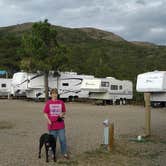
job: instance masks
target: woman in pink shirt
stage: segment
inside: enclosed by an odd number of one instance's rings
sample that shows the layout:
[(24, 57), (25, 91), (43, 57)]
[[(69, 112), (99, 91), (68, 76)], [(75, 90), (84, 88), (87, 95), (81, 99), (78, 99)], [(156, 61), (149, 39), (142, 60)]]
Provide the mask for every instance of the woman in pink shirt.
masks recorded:
[(50, 134), (52, 134), (56, 140), (58, 136), (61, 148), (61, 153), (63, 154), (64, 158), (69, 159), (68, 155), (67, 154), (67, 148), (65, 132), (64, 116), (66, 112), (66, 108), (64, 102), (61, 100), (59, 100), (57, 99), (58, 95), (58, 90), (56, 89), (52, 89), (50, 93), (51, 95), (51, 99), (46, 102), (43, 112), (44, 112), (44, 115), (48, 123), (48, 129)]

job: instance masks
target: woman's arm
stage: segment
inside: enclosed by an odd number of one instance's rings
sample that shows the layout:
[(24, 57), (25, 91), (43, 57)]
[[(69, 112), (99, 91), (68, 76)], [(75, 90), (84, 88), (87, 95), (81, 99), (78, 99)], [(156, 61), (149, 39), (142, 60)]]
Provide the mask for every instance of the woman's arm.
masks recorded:
[(62, 112), (59, 116), (60, 117), (64, 117), (65, 113), (66, 112)]
[(50, 124), (51, 125), (52, 124), (49, 118), (47, 117), (49, 116), (45, 113), (44, 112), (44, 117), (45, 117), (49, 125)]
[(63, 117), (64, 117), (64, 116), (66, 113), (66, 108), (64, 102), (62, 100), (62, 111), (60, 115), (58, 116)]

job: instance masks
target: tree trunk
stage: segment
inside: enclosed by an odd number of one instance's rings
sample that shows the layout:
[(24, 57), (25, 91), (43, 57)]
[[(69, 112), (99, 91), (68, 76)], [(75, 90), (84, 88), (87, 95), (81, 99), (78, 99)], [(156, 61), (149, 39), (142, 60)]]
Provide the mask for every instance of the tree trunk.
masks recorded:
[(49, 96), (48, 89), (49, 91), (48, 86), (48, 72), (45, 72), (44, 75), (44, 79), (45, 93), (45, 101), (47, 101)]

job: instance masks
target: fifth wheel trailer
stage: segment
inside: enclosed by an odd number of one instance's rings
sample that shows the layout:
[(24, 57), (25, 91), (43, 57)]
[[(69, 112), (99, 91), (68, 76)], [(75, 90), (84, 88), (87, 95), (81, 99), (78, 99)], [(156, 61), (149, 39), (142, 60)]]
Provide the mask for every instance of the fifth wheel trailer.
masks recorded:
[(137, 81), (136, 90), (139, 92), (149, 92), (151, 93), (150, 102), (151, 100), (151, 105), (155, 107), (156, 106), (166, 106), (166, 71), (151, 71), (153, 72), (148, 72), (140, 74), (137, 77)]
[(133, 97), (133, 86), (131, 81), (125, 80), (119, 80), (113, 77), (108, 77), (104, 78), (100, 78), (88, 79), (84, 79), (81, 88), (82, 90), (86, 90), (89, 91), (89, 98), (92, 99), (101, 100), (104, 102), (102, 103), (107, 103), (126, 104), (127, 99), (128, 100), (131, 100)]
[[(27, 86), (28, 88), (26, 90), (26, 96), (27, 98), (36, 99), (40, 99), (45, 98), (45, 94), (44, 81), (44, 75), (41, 73), (34, 73), (32, 74), (28, 73), (29, 77), (28, 75), (28, 82)], [(57, 77), (56, 77), (51, 73), (49, 73), (48, 80), (48, 86), (49, 90), (53, 88), (56, 88), (57, 86)]]
[[(38, 98), (43, 97), (44, 99), (44, 75), (41, 73), (32, 73), (22, 72), (18, 72), (14, 74), (11, 83), (10, 94), (17, 97), (20, 96), (30, 98)], [(55, 82), (56, 84), (56, 78), (51, 75), (49, 75), (49, 86), (50, 88), (54, 88), (56, 87)]]
[(28, 77), (28, 73), (24, 72), (18, 72), (14, 74), (11, 82), (10, 92), (11, 96), (16, 96), (16, 97), (20, 96), (24, 97), (23, 96), (25, 97), (26, 95), (25, 90), (27, 89)]
[[(94, 76), (88, 75), (78, 75), (77, 73), (73, 72), (60, 72), (58, 77), (54, 77), (53, 74), (49, 74), (48, 81), (49, 85), (49, 89), (56, 88), (58, 89), (59, 97), (64, 100), (73, 100), (79, 98), (88, 98), (88, 92), (84, 91), (81, 90), (81, 84), (83, 79), (86, 78), (94, 78)], [(28, 87), (26, 91), (27, 98), (30, 98), (35, 99), (40, 98), (40, 99), (45, 97), (44, 86), (44, 76), (42, 75), (37, 75), (28, 79)]]
[[(58, 89), (59, 95), (60, 98), (65, 100), (67, 99), (72, 100), (78, 98), (88, 98), (89, 92), (87, 91), (82, 91), (81, 89), (81, 85), (84, 78), (86, 78), (91, 79), (95, 77), (91, 75), (78, 75), (77, 73), (73, 72), (60, 72), (58, 77), (54, 75), (53, 71), (52, 73), (51, 71), (48, 77), (49, 89), (56, 88)], [(26, 96), (27, 98), (36, 99), (41, 99), (45, 97), (44, 82), (44, 75), (41, 73), (32, 73), (22, 72), (18, 72), (13, 75), (12, 83), (11, 88), (11, 95), (16, 96)]]
[(77, 74), (76, 72), (61, 72), (59, 77), (58, 80), (58, 85), (59, 97), (62, 99), (68, 99), (70, 101), (80, 98), (88, 98), (89, 96), (89, 91), (83, 91), (81, 88), (82, 83), (84, 79), (92, 79), (95, 77), (92, 75)]
[(10, 94), (10, 90), (11, 84), (12, 79), (6, 78), (0, 78), (0, 97), (4, 96), (8, 96)]

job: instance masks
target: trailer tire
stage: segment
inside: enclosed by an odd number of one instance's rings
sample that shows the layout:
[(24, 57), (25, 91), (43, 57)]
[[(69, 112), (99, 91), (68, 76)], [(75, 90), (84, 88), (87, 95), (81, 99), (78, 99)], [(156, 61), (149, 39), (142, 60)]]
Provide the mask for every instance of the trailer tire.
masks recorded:
[(123, 99), (120, 99), (119, 101), (119, 105), (122, 105), (123, 103)]
[(69, 96), (69, 102), (72, 102), (73, 100), (73, 96)]
[(127, 101), (124, 97), (123, 101), (123, 105), (126, 105), (127, 103)]
[(106, 100), (102, 100), (102, 105), (106, 105), (107, 103), (107, 101)]
[(163, 107), (163, 103), (162, 102), (158, 102), (152, 101), (151, 104), (152, 107), (155, 108), (159, 107)]
[(74, 96), (74, 101), (78, 101), (78, 96)]
[(166, 102), (164, 102), (164, 107), (166, 107)]
[(106, 104), (111, 105), (113, 105), (113, 100), (106, 100)]
[(118, 98), (115, 102), (116, 105), (120, 105), (120, 100)]

